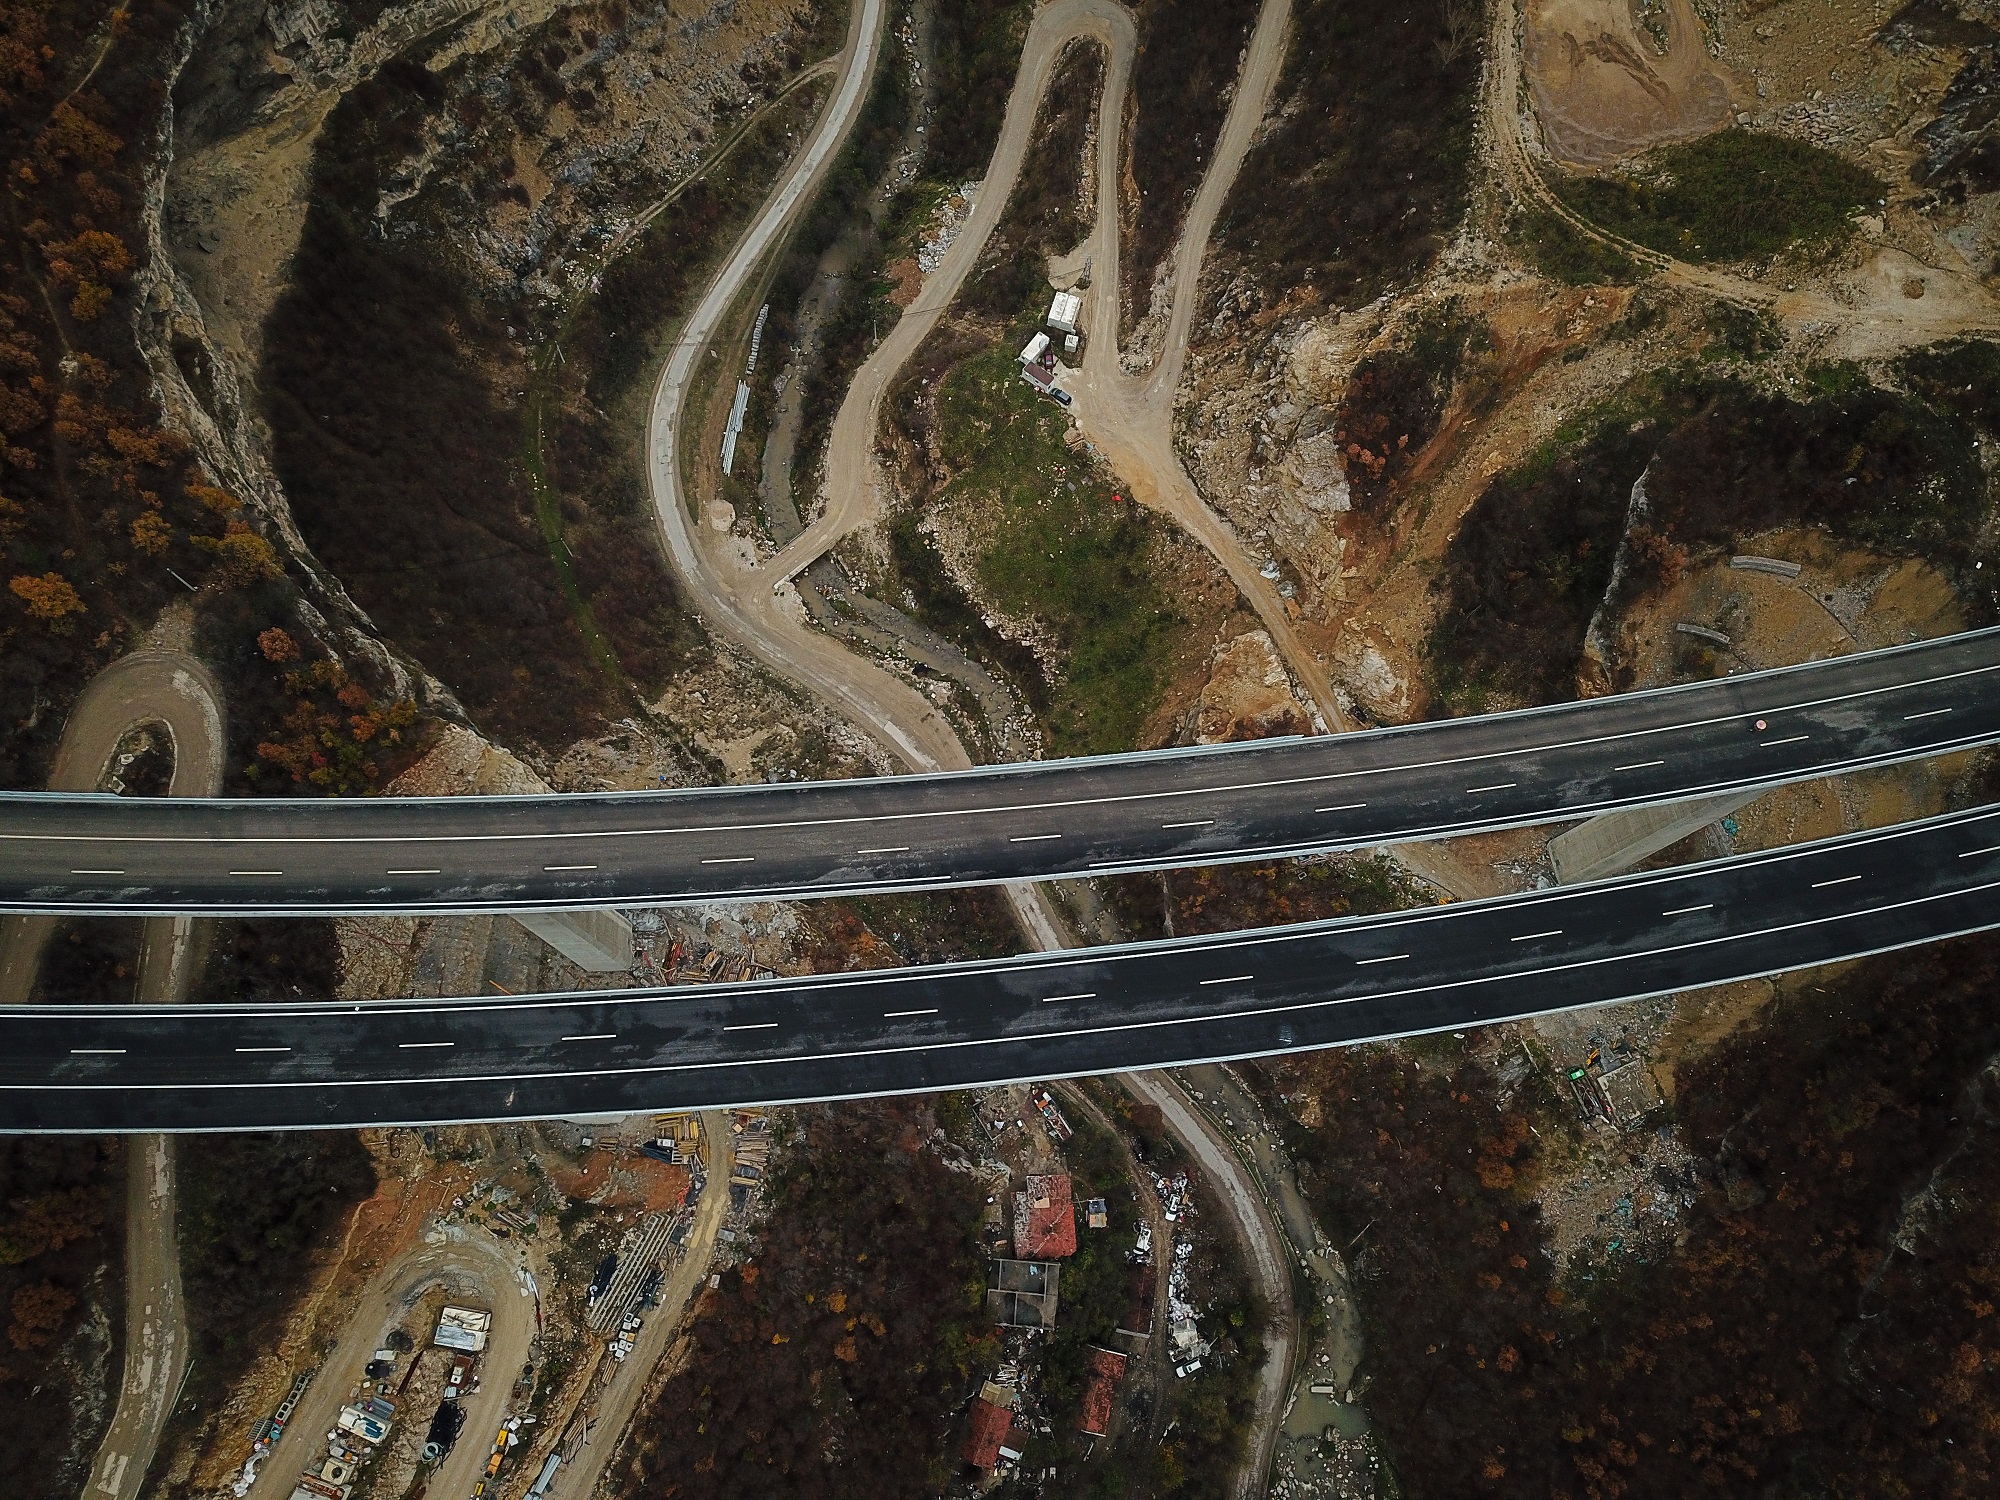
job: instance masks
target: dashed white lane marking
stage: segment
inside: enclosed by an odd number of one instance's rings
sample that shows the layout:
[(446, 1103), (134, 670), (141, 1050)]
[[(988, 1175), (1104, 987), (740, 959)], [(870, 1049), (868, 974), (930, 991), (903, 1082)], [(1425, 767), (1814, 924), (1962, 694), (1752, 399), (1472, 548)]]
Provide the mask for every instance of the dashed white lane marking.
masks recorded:
[(1922, 712), (1909, 714), (1903, 716), (1905, 722), (1925, 719), (1931, 717), (1949, 714), (1953, 711), (1951, 707), (1944, 707)]
[(1096, 992), (1080, 992), (1043, 997), (1041, 1003), (1052, 1003), (1095, 998)]
[(232, 870), (228, 872), (232, 877), (271, 877), (282, 876), (284, 872), (280, 870)]
[(81, 876), (123, 876), (126, 872), (122, 869), (71, 869), (70, 874)]
[(1680, 915), (1696, 913), (1713, 909), (1713, 903), (1704, 904), (1675, 909), (1661, 912), (1663, 917), (1672, 917)]
[(1959, 859), (2000, 852), (2000, 845), (1992, 845), (1964, 852), (1957, 856)]
[(1036, 842), (1060, 839), (1064, 836), (1060, 832), (1044, 834), (1010, 836), (1009, 842)]
[(1367, 806), (1367, 802), (1355, 802), (1351, 803), (1314, 808), (1316, 813), (1328, 813), (1361, 809)]
[(74, 1048), (70, 1050), (71, 1055), (125, 1055), (127, 1049), (119, 1048)]
[(401, 868), (385, 870), (385, 874), (392, 877), (401, 876), (428, 876), (442, 874), (441, 869), (433, 868)]
[(755, 856), (737, 856), (733, 857), (719, 857), (705, 858), (700, 862), (704, 865), (724, 865), (755, 862)]
[(292, 1049), (288, 1046), (254, 1046), (246, 1047), (240, 1046), (234, 1049), (238, 1053), (258, 1054), (263, 1053), (289, 1053)]
[(910, 846), (886, 846), (871, 848), (862, 848), (855, 851), (858, 855), (877, 855), (904, 852), (910, 852)]
[(456, 1043), (452, 1041), (446, 1040), (444, 1041), (407, 1042), (398, 1043), (399, 1049), (406, 1050), (429, 1049), (451, 1047)]
[(1563, 929), (1552, 929), (1544, 931), (1520, 935), (1509, 939), (1513, 942), (1521, 942), (1562, 935)]
[(1162, 828), (1169, 830), (1210, 826), (1217, 820), (1211, 819), (1204, 819), (1200, 820), (1191, 820), (1161, 824)]
[(1772, 748), (1806, 741), (1811, 737), (1808, 735), (1797, 735), (1782, 739), (1760, 741), (1760, 745), (1765, 748)]
[(544, 866), (544, 871), (551, 873), (591, 871), (595, 870), (599, 867), (594, 864), (579, 864), (575, 865)]
[(775, 1022), (765, 1022), (763, 1023), (739, 1023), (726, 1025), (722, 1028), (726, 1032), (773, 1029), (779, 1024)]
[(883, 1012), (884, 1018), (902, 1018), (918, 1016), (935, 1015), (939, 1013), (938, 1008), (926, 1008), (887, 1012)]
[(1613, 768), (1615, 772), (1624, 772), (1657, 767), (1666, 764), (1663, 758), (1649, 761), (1617, 765)]
[(1862, 880), (1862, 875), (1857, 874), (1848, 876), (1811, 883), (1811, 889), (1819, 889), (1833, 886), (1837, 886)]
[(1470, 795), (1514, 788), (1518, 783), (1511, 782), (1505, 783), (1492, 784), (1468, 788), (1466, 795)]
[(617, 1033), (599, 1033), (595, 1034), (583, 1034), (565, 1035), (560, 1039), (565, 1042), (573, 1042), (616, 1039)]
[(1356, 960), (1358, 966), (1372, 965), (1404, 960), (1409, 958), (1410, 954), (1405, 953)]
[(1200, 985), (1205, 986), (1239, 983), (1253, 980), (1255, 976), (1251, 974), (1238, 975), (1199, 980)]

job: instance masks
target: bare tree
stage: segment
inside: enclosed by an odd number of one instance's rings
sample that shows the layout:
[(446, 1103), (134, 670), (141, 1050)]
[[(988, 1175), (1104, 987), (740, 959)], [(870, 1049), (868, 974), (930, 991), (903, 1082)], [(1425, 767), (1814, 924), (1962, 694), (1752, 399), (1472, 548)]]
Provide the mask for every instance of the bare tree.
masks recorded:
[(1467, 46), (1477, 38), (1480, 25), (1480, 8), (1475, 0), (1440, 0), (1443, 34), (1434, 45), (1441, 66), (1448, 68), (1457, 61)]

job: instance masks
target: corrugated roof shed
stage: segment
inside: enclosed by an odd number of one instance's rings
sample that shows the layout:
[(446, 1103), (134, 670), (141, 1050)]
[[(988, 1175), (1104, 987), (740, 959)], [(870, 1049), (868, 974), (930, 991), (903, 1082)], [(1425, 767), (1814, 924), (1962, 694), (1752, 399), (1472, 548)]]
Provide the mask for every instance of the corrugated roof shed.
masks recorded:
[(1011, 1430), (1012, 1413), (1007, 1409), (982, 1398), (973, 1401), (971, 1416), (971, 1429), (963, 1450), (965, 1462), (984, 1470), (991, 1470), (998, 1461), (1000, 1450)]
[(1057, 1259), (1074, 1254), (1077, 1248), (1077, 1230), (1070, 1178), (1066, 1173), (1027, 1177), (1024, 1195), (1026, 1214), (1017, 1216), (1015, 1229), (1016, 1257), (1022, 1259)]
[(1086, 1435), (1104, 1436), (1108, 1428), (1115, 1391), (1126, 1367), (1126, 1357), (1122, 1354), (1093, 1346), (1089, 1349), (1086, 1383), (1077, 1429)]

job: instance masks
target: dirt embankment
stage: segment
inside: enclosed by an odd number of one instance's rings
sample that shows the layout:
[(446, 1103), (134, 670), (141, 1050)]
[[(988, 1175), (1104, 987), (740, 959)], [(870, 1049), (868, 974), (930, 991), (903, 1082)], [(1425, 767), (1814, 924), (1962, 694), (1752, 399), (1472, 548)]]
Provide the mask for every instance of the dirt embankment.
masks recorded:
[(1593, 166), (1612, 162), (1659, 144), (1705, 134), (1732, 120), (1732, 79), (1712, 61), (1705, 47), (1706, 33), (1688, 0), (1654, 0), (1637, 6), (1622, 0), (1532, 0), (1527, 9), (1523, 59), (1543, 139), (1557, 159), (1571, 165)]

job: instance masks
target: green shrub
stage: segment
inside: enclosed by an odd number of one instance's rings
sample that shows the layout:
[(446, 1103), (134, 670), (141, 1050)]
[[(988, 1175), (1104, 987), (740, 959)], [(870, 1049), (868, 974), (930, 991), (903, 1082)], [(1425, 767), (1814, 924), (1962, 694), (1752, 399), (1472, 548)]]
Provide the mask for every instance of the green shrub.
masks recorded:
[(1877, 177), (1834, 153), (1801, 141), (1733, 128), (1684, 145), (1665, 147), (1648, 156), (1636, 177), (1572, 177), (1558, 184), (1559, 193), (1583, 218), (1661, 253), (1699, 262), (1736, 260), (1773, 254), (1795, 243), (1824, 243), (1844, 235), (1855, 210), (1878, 199), (1886, 189)]
[(1539, 205), (1516, 215), (1510, 224), (1510, 232), (1542, 274), (1552, 280), (1569, 285), (1621, 284), (1635, 279), (1640, 270), (1630, 257), (1615, 248), (1580, 232), (1559, 215)]
[(1149, 572), (1148, 555), (1160, 536), (1159, 524), (1129, 503), (1113, 502), (1111, 489), (1084, 460), (1063, 447), (1064, 422), (1057, 409), (1025, 388), (1010, 349), (998, 348), (963, 365), (949, 376), (940, 395), (939, 443), (946, 463), (959, 472), (943, 499), (983, 497), (997, 513), (990, 540), (975, 564), (982, 584), (1002, 610), (1039, 619), (1062, 645), (1061, 678), (1052, 688), (1048, 717), (1055, 750), (1064, 755), (1129, 749), (1165, 687), (1161, 664), (1180, 621)]

